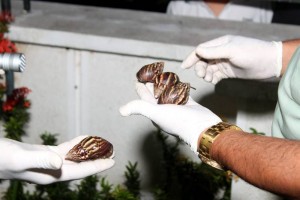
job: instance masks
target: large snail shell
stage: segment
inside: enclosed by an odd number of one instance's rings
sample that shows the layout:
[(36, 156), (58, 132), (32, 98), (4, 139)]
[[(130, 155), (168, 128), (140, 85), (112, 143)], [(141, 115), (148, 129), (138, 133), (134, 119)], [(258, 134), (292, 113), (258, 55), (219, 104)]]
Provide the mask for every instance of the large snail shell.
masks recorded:
[(154, 80), (156, 76), (162, 73), (163, 71), (164, 66), (164, 62), (154, 62), (156, 63), (149, 64), (144, 66), (138, 71), (136, 75), (139, 82), (144, 83), (149, 82), (153, 83)]
[(159, 97), (163, 91), (167, 88), (172, 86), (178, 83), (179, 82), (179, 78), (175, 73), (171, 72), (165, 72), (156, 76), (154, 83), (154, 96), (155, 98), (159, 98)]
[(85, 138), (81, 141), (81, 142), (74, 146), (67, 154), (65, 158), (67, 160), (78, 162), (97, 159), (102, 159), (109, 158), (113, 153), (113, 146), (111, 143), (104, 139), (100, 137), (96, 136), (89, 136)]
[(182, 105), (186, 104), (189, 98), (190, 84), (188, 83), (184, 83), (180, 82), (175, 85), (167, 88), (166, 88), (160, 96), (158, 100), (158, 104), (173, 104)]

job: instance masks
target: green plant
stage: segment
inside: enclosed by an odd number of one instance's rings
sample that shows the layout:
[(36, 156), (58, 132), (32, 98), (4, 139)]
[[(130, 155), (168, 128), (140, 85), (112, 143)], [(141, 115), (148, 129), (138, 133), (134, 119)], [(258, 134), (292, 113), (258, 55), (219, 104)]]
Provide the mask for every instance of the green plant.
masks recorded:
[[(20, 197), (23, 198), (27, 200), (52, 200), (56, 199), (65, 200), (75, 200), (76, 198), (76, 193), (70, 189), (69, 182), (57, 182), (59, 183), (55, 183), (47, 185), (35, 185), (35, 190), (32, 192), (27, 191), (27, 192)], [(9, 200), (11, 199), (6, 199)]]
[(264, 135), (266, 134), (262, 132), (258, 132), (255, 128), (250, 128), (250, 129), (252, 132), (252, 134), (259, 135)]
[(99, 178), (95, 175), (87, 177), (84, 179), (83, 179), (77, 187), (77, 195), (76, 195), (78, 200), (83, 199), (95, 200), (99, 199), (100, 195), (99, 192), (97, 188), (97, 186), (99, 182)]
[(119, 185), (115, 187), (114, 191), (112, 191), (113, 200), (137, 200), (140, 199), (136, 197), (129, 191), (127, 190), (129, 189), (119, 186), (121, 185)]
[(29, 109), (31, 104), (29, 100), (28, 101), (27, 96), (31, 91), (31, 90), (25, 87), (20, 87), (22, 88), (17, 88), (13, 90), (12, 94), (11, 94), (7, 97), (5, 101), (2, 100), (1, 103), (2, 108), (1, 117), (4, 123), (4, 130), (6, 134), (5, 137), (16, 140), (21, 141), (22, 136), (26, 134), (24, 130), (26, 126), (30, 119), (30, 114), (27, 109)]
[(197, 163), (189, 160), (185, 157), (180, 154), (178, 147), (181, 143), (179, 139), (173, 144), (168, 143), (167, 138), (169, 137), (158, 131), (157, 136), (158, 140), (161, 142), (163, 151), (163, 160), (161, 163), (162, 168), (164, 172), (162, 173), (163, 179), (158, 185), (154, 192), (155, 198), (158, 200), (166, 200), (168, 199), (179, 200), (183, 199), (188, 200), (200, 199), (199, 198), (208, 200), (210, 199), (214, 199), (216, 194), (221, 190), (225, 190), (225, 194), (222, 199), (230, 199), (231, 177), (227, 173), (213, 168), (205, 164), (201, 163)]
[(52, 134), (49, 132), (45, 131), (45, 132), (41, 134), (40, 138), (42, 139), (42, 144), (45, 145), (57, 145), (57, 138), (56, 138), (58, 134)]
[(24, 191), (23, 186), (24, 188), (24, 183), (21, 181), (12, 180), (11, 182), (10, 180), (10, 184), (7, 190), (4, 194), (3, 199), (6, 200), (26, 200), (26, 197), (24, 195)]
[(140, 181), (139, 176), (140, 178), (140, 174), (137, 170), (137, 163), (136, 161), (133, 165), (130, 161), (126, 167), (125, 176), (126, 178), (125, 185), (130, 192), (134, 195), (134, 197), (138, 198), (140, 195)]
[(99, 192), (99, 198), (102, 200), (113, 200), (112, 191), (112, 189), (113, 185), (109, 184), (109, 183), (105, 178), (101, 178), (100, 183), (100, 188), (101, 188)]

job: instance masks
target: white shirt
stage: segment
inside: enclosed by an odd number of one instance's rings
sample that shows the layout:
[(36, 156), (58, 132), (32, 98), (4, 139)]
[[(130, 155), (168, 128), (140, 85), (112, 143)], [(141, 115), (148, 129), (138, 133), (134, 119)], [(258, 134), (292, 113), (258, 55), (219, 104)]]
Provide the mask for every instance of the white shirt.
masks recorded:
[(273, 15), (273, 12), (271, 8), (271, 2), (265, 1), (254, 1), (241, 0), (237, 1), (232, 1), (226, 4), (224, 8), (219, 15), (220, 16), (215, 16), (211, 9), (207, 5), (204, 1), (170, 1), (167, 8), (167, 14), (179, 15), (195, 17), (210, 18), (215, 19), (226, 20), (243, 21), (247, 21), (261, 23), (271, 23)]

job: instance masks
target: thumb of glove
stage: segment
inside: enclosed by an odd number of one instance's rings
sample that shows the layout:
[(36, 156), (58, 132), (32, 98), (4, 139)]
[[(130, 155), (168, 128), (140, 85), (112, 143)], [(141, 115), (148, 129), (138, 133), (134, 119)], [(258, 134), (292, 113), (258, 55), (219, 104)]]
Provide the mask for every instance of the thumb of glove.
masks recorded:
[(36, 150), (34, 151), (30, 151), (24, 152), (24, 156), (20, 156), (19, 158), (24, 168), (33, 168), (52, 169), (60, 169), (63, 163), (63, 161), (61, 157), (56, 153), (51, 151), (40, 150)]
[(122, 116), (129, 116), (134, 114), (138, 114), (143, 115), (148, 118), (151, 119), (150, 117), (155, 107), (154, 105), (148, 102), (141, 100), (134, 100), (121, 107), (120, 106), (119, 112), (120, 112)]

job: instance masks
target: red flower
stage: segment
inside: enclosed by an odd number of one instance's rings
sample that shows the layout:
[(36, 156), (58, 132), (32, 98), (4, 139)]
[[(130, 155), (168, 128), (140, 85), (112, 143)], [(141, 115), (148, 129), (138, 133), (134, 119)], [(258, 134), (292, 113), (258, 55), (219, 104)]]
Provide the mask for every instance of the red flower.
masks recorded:
[(9, 23), (13, 22), (14, 21), (14, 17), (12, 16), (11, 12), (5, 11), (1, 13), (0, 14), (0, 22)]
[(16, 48), (15, 44), (8, 39), (4, 38), (3, 37), (0, 41), (0, 53), (10, 53), (17, 52), (17, 48)]
[(21, 105), (25, 107), (25, 108), (29, 108), (31, 104), (30, 103), (29, 101), (25, 99), (28, 93), (32, 91), (26, 87), (22, 87), (20, 88), (14, 89), (12, 93), (3, 104), (2, 108), (4, 112), (8, 112), (13, 110), (14, 107), (20, 103), (22, 103)]
[(4, 112), (8, 112), (13, 110), (13, 106), (9, 104), (8, 104), (5, 102), (2, 106), (2, 108)]
[(27, 95), (28, 94), (32, 91), (26, 87), (19, 87), (21, 88), (14, 89), (12, 93), (11, 98), (18, 100), (21, 99), (25, 99)]
[(29, 108), (31, 104), (30, 101), (26, 100), (27, 101), (24, 101), (23, 105), (25, 108)]

